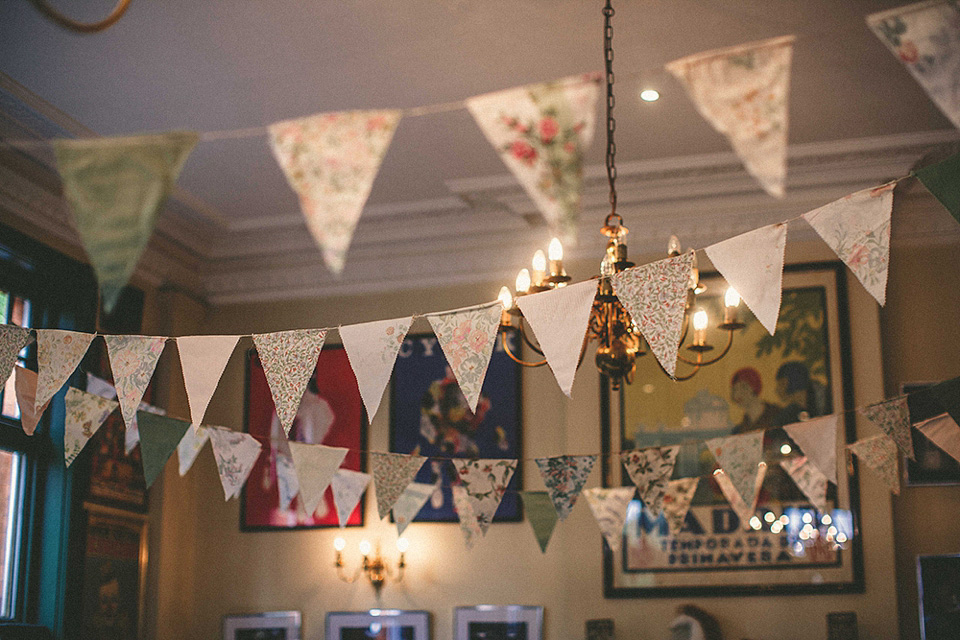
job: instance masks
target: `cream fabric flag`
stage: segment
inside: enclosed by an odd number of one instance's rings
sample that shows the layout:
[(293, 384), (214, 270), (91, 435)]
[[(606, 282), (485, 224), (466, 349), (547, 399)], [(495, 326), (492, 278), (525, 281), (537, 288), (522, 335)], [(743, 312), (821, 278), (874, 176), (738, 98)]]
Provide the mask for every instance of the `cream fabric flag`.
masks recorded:
[(687, 514), (699, 484), (700, 477), (688, 477), (672, 480), (668, 483), (664, 494), (662, 509), (672, 535), (678, 533), (683, 529)]
[(814, 465), (809, 462), (804, 456), (780, 461), (780, 465), (792, 479), (796, 485), (810, 501), (813, 506), (821, 513), (826, 513), (828, 508), (826, 498), (828, 480), (826, 476)]
[(622, 452), (620, 458), (631, 480), (636, 486), (641, 499), (650, 512), (656, 517), (662, 509), (664, 495), (673, 472), (680, 449), (679, 445), (662, 447), (653, 447)]
[(633, 321), (640, 330), (660, 364), (671, 377), (675, 375), (677, 357), (681, 336), (690, 280), (695, 254), (691, 252), (619, 272), (611, 278), (613, 289)]
[(830, 247), (844, 262), (881, 306), (885, 304), (891, 229), (891, 216), (895, 183), (889, 183), (878, 187), (859, 191), (803, 215), (804, 218)]
[(413, 320), (412, 316), (404, 318), (364, 323), (339, 327), (339, 334), (358, 383), (359, 390), (367, 411), (368, 421), (372, 421), (378, 410), (384, 391), (389, 380), (400, 348)]
[(876, 472), (893, 493), (899, 495), (900, 489), (900, 482), (898, 466), (899, 458), (899, 451), (893, 439), (885, 435), (878, 435), (858, 441), (848, 446), (849, 450), (856, 455), (868, 466)]
[(308, 444), (290, 441), (289, 445), (300, 489), (300, 496), (307, 514), (311, 515), (315, 512), (327, 489), (349, 450), (345, 448), (331, 447), (319, 444)]
[(401, 112), (396, 110), (354, 111), (320, 114), (270, 125), (269, 130), (271, 148), (291, 187), (297, 193), (308, 228), (322, 251), (326, 266), (338, 276), (343, 270), (352, 236), (401, 116)]
[(30, 343), (31, 337), (30, 330), (15, 325), (1, 324), (0, 329), (0, 379), (0, 384), (5, 383), (9, 378), (17, 362), (19, 352)]
[(415, 482), (411, 482), (404, 490), (395, 503), (392, 510), (397, 529), (398, 536), (402, 535), (407, 526), (411, 523), (425, 503), (437, 489), (435, 485)]
[(42, 416), (49, 404), (49, 400), (38, 409), (35, 404), (35, 396), (38, 377), (35, 372), (19, 366), (15, 368), (15, 389), (20, 415), (21, 426), (27, 435), (33, 435)]
[(465, 488), (461, 486), (452, 486), (452, 493), (454, 508), (458, 516), (461, 531), (464, 537), (466, 547), (471, 550), (483, 536), (483, 534), (472, 506), (470, 499)]
[(386, 517), (399, 497), (414, 478), (427, 459), (423, 456), (380, 452), (370, 452), (379, 519)]
[(38, 377), (35, 402), (37, 408), (47, 404), (68, 379), (80, 363), (95, 335), (91, 334), (71, 331), (48, 329), (37, 329), (37, 340)]
[(755, 515), (756, 507), (761, 487), (766, 474), (767, 468), (766, 463), (760, 463), (757, 468), (756, 476), (753, 478), (751, 492), (753, 496), (752, 501), (748, 504), (735, 486), (730, 476), (721, 469), (715, 469), (714, 478), (733, 511), (737, 514), (742, 528), (746, 530), (750, 528), (749, 520)]
[(779, 313), (782, 293), (781, 286), (787, 230), (787, 223), (778, 223), (751, 231), (710, 246), (705, 249), (707, 255), (726, 280), (738, 293), (756, 317), (771, 335), (775, 334)]
[(788, 117), (788, 97), (794, 36), (785, 36), (747, 44), (695, 54), (667, 64), (665, 68), (683, 84), (699, 113), (720, 133), (726, 136), (747, 170), (769, 194), (783, 198), (786, 173)]
[(717, 460), (719, 466), (728, 477), (739, 495), (747, 505), (755, 505), (759, 488), (756, 482), (760, 465), (763, 459), (763, 449), (764, 431), (759, 430), (750, 433), (706, 440), (705, 444)]
[(839, 415), (829, 415), (803, 422), (787, 425), (783, 428), (787, 434), (799, 447), (804, 456), (826, 476), (829, 481), (837, 485), (837, 451)]
[(948, 412), (927, 420), (923, 421), (914, 425), (919, 431), (941, 449), (953, 458), (960, 462), (960, 427)]
[(331, 481), (331, 486), (334, 502), (338, 516), (338, 522), (341, 529), (345, 528), (349, 519), (367, 488), (372, 478), (369, 474), (348, 469), (338, 469)]
[(223, 371), (232, 354), (239, 339), (237, 335), (211, 335), (209, 336), (189, 336), (176, 338), (191, 417), (191, 423), (196, 424), (202, 423), (206, 410), (218, 384)]
[(575, 244), (581, 202), (583, 154), (592, 141), (596, 118), (596, 104), (600, 94), (599, 75), (569, 77), (553, 82), (514, 88), (471, 98), (466, 101), (467, 107), (488, 140), (543, 215), (552, 231), (567, 244)]
[(65, 397), (65, 411), (64, 449), (65, 463), (68, 468), (71, 464), (107, 418), (118, 406), (118, 402), (110, 400), (69, 387)]
[(252, 336), (274, 399), (277, 414), (285, 434), (289, 434), (309, 380), (317, 365), (318, 358), (324, 343), (326, 332), (320, 329), (287, 331), (265, 334), (256, 334)]
[(248, 477), (262, 450), (261, 444), (251, 435), (237, 431), (220, 427), (209, 427), (208, 432), (217, 466), (226, 501), (237, 496)]
[(859, 408), (858, 413), (864, 416), (871, 422), (894, 440), (903, 453), (910, 459), (915, 460), (915, 456), (912, 439), (910, 415), (906, 395), (890, 400)]
[(545, 357), (562, 391), (569, 397), (580, 358), (591, 310), (597, 291), (596, 280), (587, 281), (536, 294), (520, 296), (516, 299), (518, 306), (533, 330)]
[(559, 520), (565, 520), (569, 515), (586, 481), (593, 469), (598, 458), (596, 454), (582, 456), (561, 456), (535, 459), (543, 481), (548, 490)]
[(177, 447), (179, 474), (182, 477), (186, 475), (204, 446), (210, 438), (210, 428), (202, 426), (191, 425), (184, 434)]
[(866, 21), (875, 34), (905, 66), (934, 102), (956, 127), (960, 128), (960, 73), (960, 9), (955, 2), (935, 0), (907, 5), (867, 16)]
[(589, 505), (603, 536), (611, 550), (615, 553), (620, 551), (623, 531), (628, 506), (633, 498), (635, 491), (635, 487), (619, 487), (617, 488), (591, 488), (584, 490), (583, 494)]
[(482, 533), (484, 537), (492, 522), (503, 496), (518, 465), (518, 461), (509, 459), (452, 459), (451, 462), (455, 468), (460, 485), (466, 492), (468, 501)]
[(104, 335), (117, 394), (124, 422), (127, 427), (134, 421), (144, 393), (152, 377), (166, 342), (166, 337), (129, 336), (117, 335)]
[(476, 410), (483, 382), (495, 344), (502, 310), (501, 302), (497, 301), (492, 303), (429, 315), (426, 316), (437, 337), (448, 364), (451, 368), (472, 412)]

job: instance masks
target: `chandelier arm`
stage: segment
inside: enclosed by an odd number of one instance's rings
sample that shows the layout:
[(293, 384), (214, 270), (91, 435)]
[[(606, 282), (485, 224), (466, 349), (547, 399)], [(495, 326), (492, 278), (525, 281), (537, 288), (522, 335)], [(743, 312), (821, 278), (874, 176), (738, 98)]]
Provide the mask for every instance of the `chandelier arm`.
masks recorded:
[(363, 565), (359, 566), (352, 577), (349, 577), (344, 573), (342, 563), (338, 563), (336, 566), (338, 576), (340, 580), (346, 583), (351, 584), (357, 581), (363, 572)]
[(122, 17), (129, 7), (131, 0), (118, 0), (111, 12), (104, 18), (98, 21), (89, 23), (80, 22), (68, 17), (54, 8), (45, 0), (31, 0), (35, 7), (45, 16), (62, 27), (71, 31), (82, 33), (94, 33), (102, 31), (110, 27)]
[[(674, 376), (673, 379), (678, 382), (683, 382), (691, 379), (696, 375), (702, 366), (702, 354), (698, 353), (697, 356), (697, 362), (691, 362), (684, 360), (682, 361), (694, 367), (689, 374), (682, 376)], [(660, 369), (663, 370), (662, 364)], [(666, 374), (665, 369), (664, 372)]]
[(535, 352), (542, 356), (543, 354), (542, 350), (540, 349), (538, 345), (534, 345), (527, 336), (525, 331), (523, 328), (523, 322), (521, 317), (521, 321), (517, 329), (525, 344)]
[(695, 362), (688, 360), (678, 353), (678, 360), (693, 366), (708, 366), (715, 363), (727, 355), (731, 348), (733, 343), (733, 330), (728, 330), (728, 341), (722, 352), (712, 359), (707, 361), (703, 361), (702, 354), (698, 353), (697, 362)]
[(513, 354), (510, 349), (506, 338), (506, 334), (502, 332), (501, 335), (501, 341), (504, 351), (507, 353), (508, 357), (516, 363), (526, 367), (530, 367), (532, 368), (542, 366), (546, 363), (546, 358), (539, 362), (531, 363), (524, 361)]

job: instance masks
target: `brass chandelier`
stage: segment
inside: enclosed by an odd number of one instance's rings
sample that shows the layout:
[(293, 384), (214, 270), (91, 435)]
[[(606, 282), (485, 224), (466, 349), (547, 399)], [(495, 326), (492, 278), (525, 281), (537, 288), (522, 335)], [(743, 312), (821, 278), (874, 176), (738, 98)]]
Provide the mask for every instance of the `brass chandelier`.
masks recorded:
[[(588, 342), (597, 342), (595, 362), (600, 373), (609, 378), (613, 390), (619, 390), (623, 382), (633, 383), (637, 359), (649, 353), (649, 349), (637, 326), (614, 293), (610, 280), (611, 276), (634, 266), (629, 260), (625, 238), (628, 232), (617, 209), (616, 176), (614, 131), (617, 125), (612, 113), (615, 106), (612, 39), (613, 35), (612, 20), (614, 13), (610, 0), (603, 7), (606, 98), (606, 130), (607, 138), (606, 163), (611, 211), (606, 217), (600, 232), (608, 238), (606, 250), (600, 265), (597, 294), (594, 301), (580, 357), (582, 364)], [(718, 362), (730, 351), (734, 340), (734, 332), (746, 326), (738, 320), (739, 294), (730, 286), (724, 297), (724, 319), (716, 328), (727, 332), (726, 343), (716, 355), (708, 358), (706, 354), (716, 348), (707, 341), (709, 316), (696, 300), (707, 289), (700, 281), (695, 257), (689, 283), (680, 343), (682, 347), (677, 362), (686, 365), (684, 373), (674, 376), (677, 381), (689, 380), (702, 368)], [(563, 267), (563, 248), (558, 238), (552, 238), (546, 257), (541, 249), (534, 254), (531, 272), (524, 268), (517, 274), (514, 296), (506, 286), (501, 288), (499, 298), (504, 307), (501, 319), (501, 337), (504, 350), (516, 362), (524, 366), (537, 367), (547, 364), (545, 358), (527, 362), (513, 352), (507, 339), (507, 331), (515, 331), (528, 346), (541, 357), (543, 352), (530, 338), (515, 297), (565, 286), (571, 279)], [(675, 256), (681, 253), (680, 243), (676, 236), (671, 236), (667, 256)]]

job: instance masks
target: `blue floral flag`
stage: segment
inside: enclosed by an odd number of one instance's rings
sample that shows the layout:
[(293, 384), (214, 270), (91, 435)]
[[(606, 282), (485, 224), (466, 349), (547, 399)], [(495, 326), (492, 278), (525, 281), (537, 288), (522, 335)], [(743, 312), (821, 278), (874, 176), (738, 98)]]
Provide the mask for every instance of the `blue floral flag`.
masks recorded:
[(535, 460), (554, 505), (560, 520), (564, 520), (570, 513), (577, 499), (598, 458), (595, 454), (583, 456), (562, 456), (547, 458), (539, 458)]

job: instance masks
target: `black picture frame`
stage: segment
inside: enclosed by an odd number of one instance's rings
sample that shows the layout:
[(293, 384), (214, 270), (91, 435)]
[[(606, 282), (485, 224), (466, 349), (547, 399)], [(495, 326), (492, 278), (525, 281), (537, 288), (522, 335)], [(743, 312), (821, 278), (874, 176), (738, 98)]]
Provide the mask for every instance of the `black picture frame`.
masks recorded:
[(960, 554), (947, 554), (945, 555), (921, 555), (917, 557), (917, 571), (921, 636), (921, 640), (954, 640), (960, 636)]

